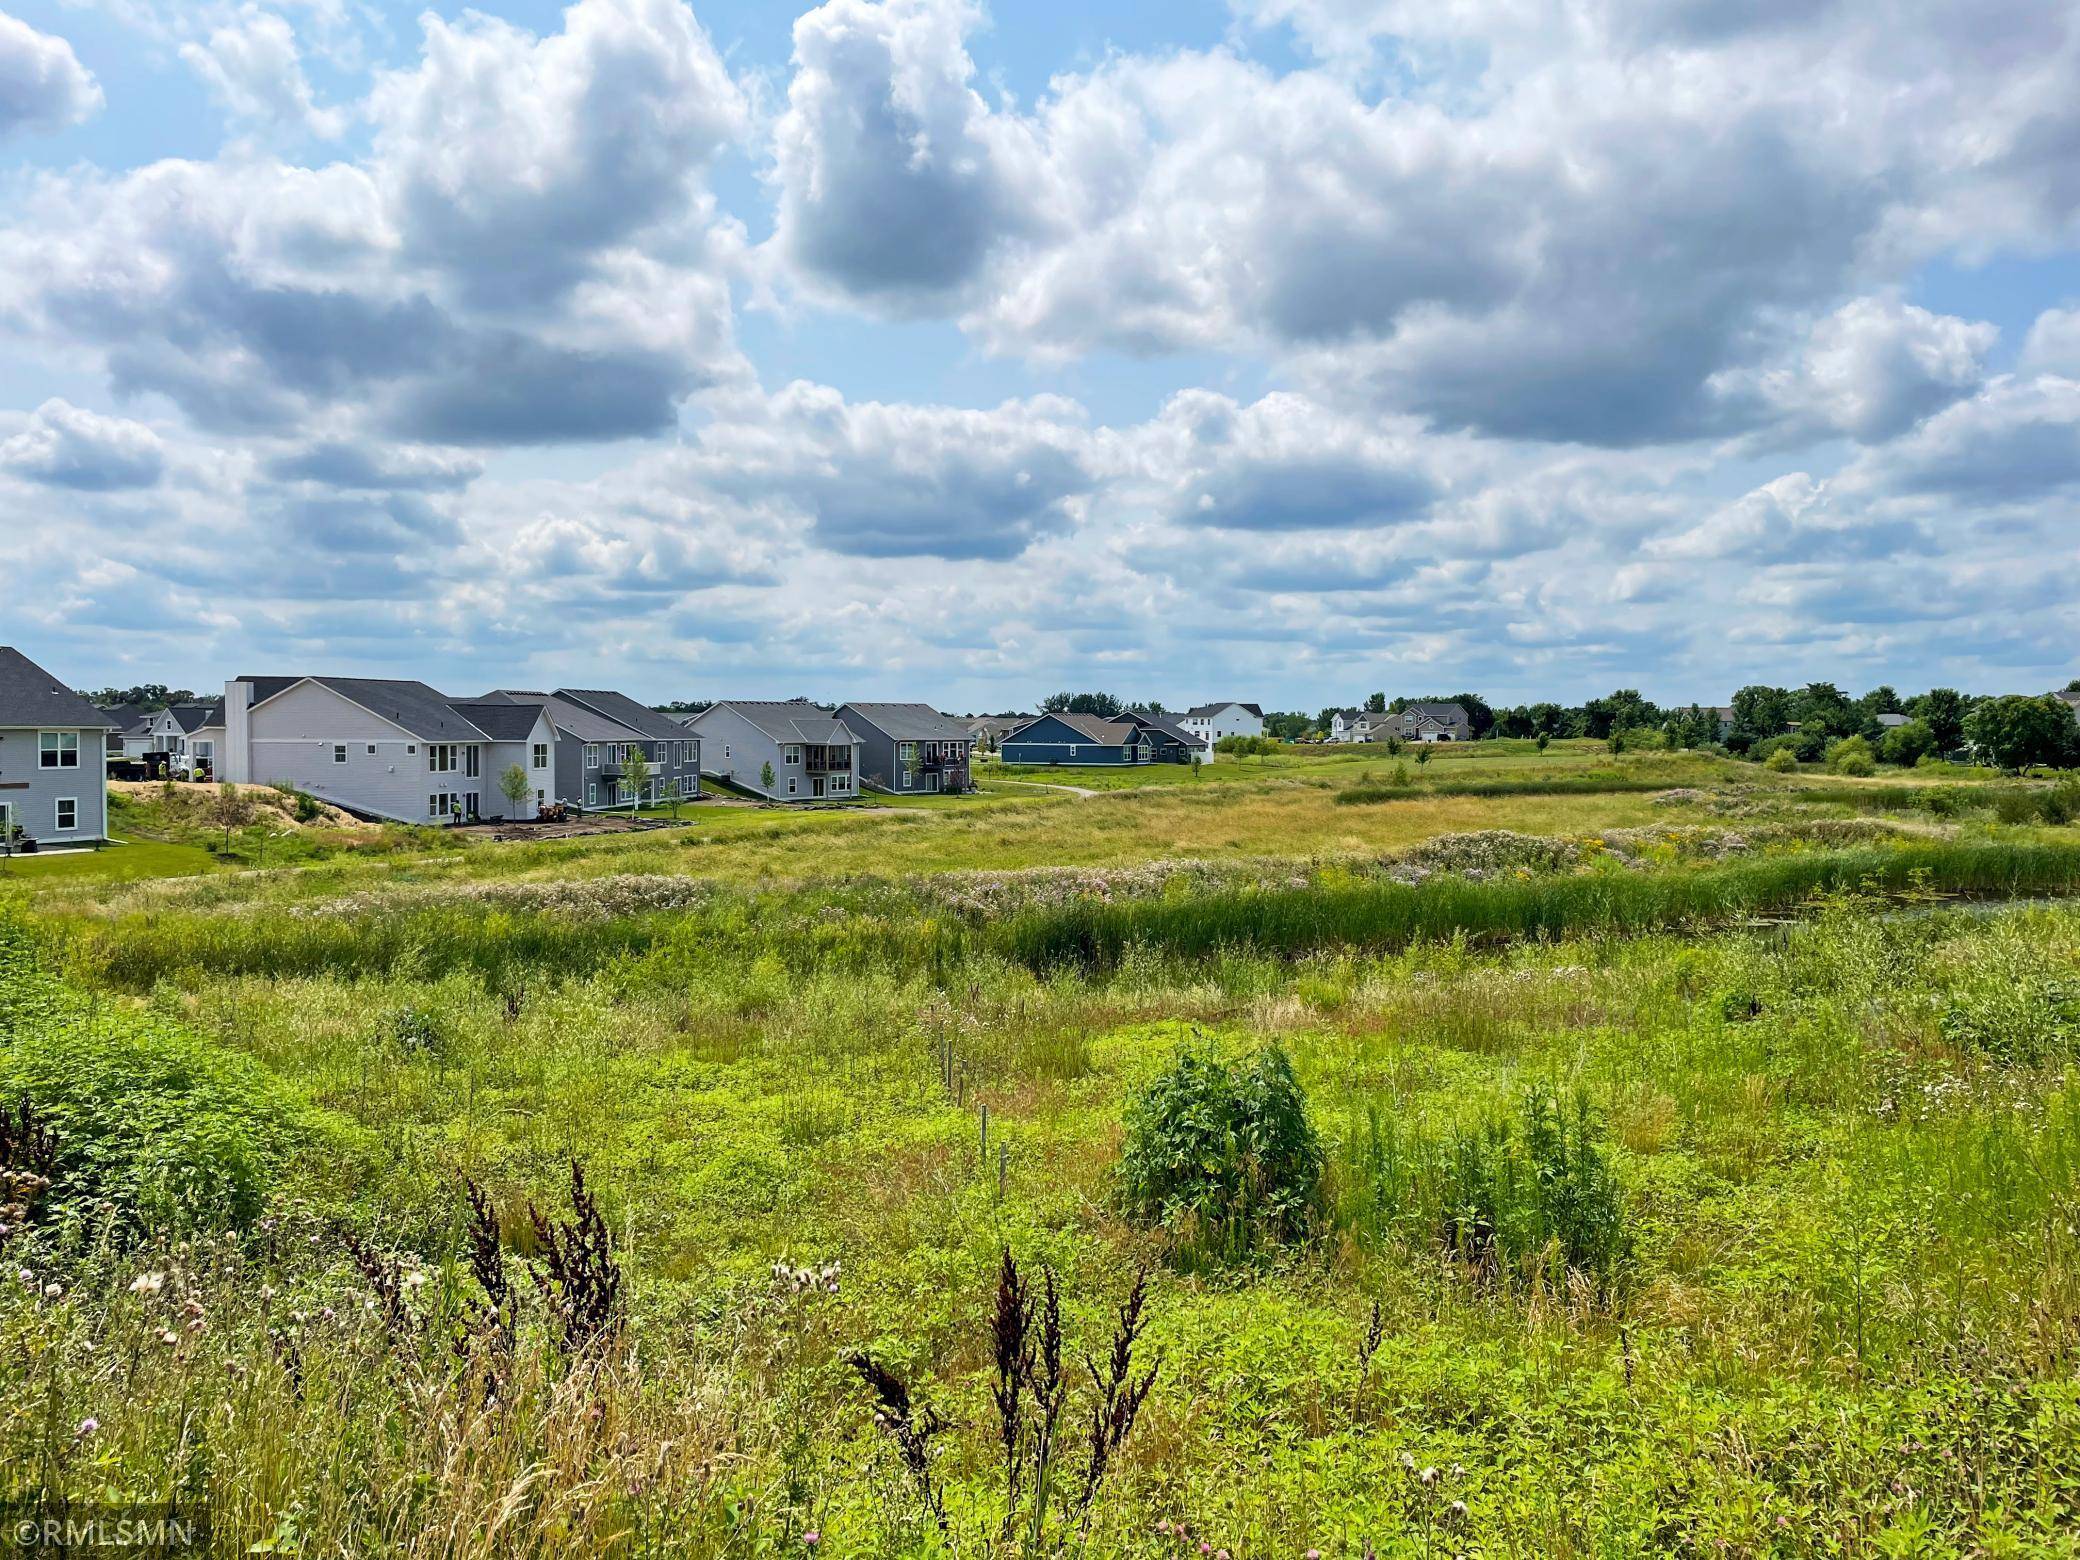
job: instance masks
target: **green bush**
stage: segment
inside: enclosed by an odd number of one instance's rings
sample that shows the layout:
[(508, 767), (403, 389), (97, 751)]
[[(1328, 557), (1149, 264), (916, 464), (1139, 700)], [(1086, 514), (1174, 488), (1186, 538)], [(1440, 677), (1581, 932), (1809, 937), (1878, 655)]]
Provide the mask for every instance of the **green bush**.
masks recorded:
[(1998, 793), (1994, 799), (1995, 816), (2001, 823), (2017, 825), (2033, 823), (2041, 816), (2041, 803), (2038, 793), (2021, 790), (2011, 790)]
[(1928, 723), (1917, 719), (1891, 729), (1884, 733), (1879, 746), (1879, 754), (1886, 763), (1903, 766), (1912, 766), (1931, 756), (1935, 749), (1935, 736)]
[(161, 1019), (90, 1004), (43, 968), (19, 923), (0, 923), (0, 1100), (27, 1099), (58, 1138), (59, 1158), (44, 1214), (143, 1232), (244, 1225), (258, 1215), (282, 1163), (316, 1131), (316, 1115), (249, 1058), (226, 1052)]
[(2040, 801), (2040, 813), (2046, 823), (2063, 826), (2080, 820), (2080, 776), (2068, 775), (2042, 794)]
[(1218, 739), (1214, 745), (1216, 753), (1233, 756), (1266, 756), (1275, 755), (1283, 751), (1283, 744), (1272, 737), (1232, 735)]
[(1130, 1217), (1176, 1230), (1188, 1249), (1211, 1256), (1240, 1257), (1262, 1243), (1299, 1239), (1314, 1230), (1319, 1208), (1322, 1152), (1288, 1056), (1276, 1043), (1236, 1062), (1224, 1061), (1212, 1040), (1196, 1037), (1128, 1107), (1120, 1171), (1121, 1200)]
[(1828, 747), (1826, 757), (1829, 770), (1835, 774), (1853, 777), (1867, 777), (1875, 773), (1875, 757), (1868, 741), (1862, 735), (1852, 735), (1838, 740)]
[(1798, 768), (1796, 753), (1790, 745), (1774, 747), (1763, 759), (1763, 768), (1774, 773), (1790, 773)]

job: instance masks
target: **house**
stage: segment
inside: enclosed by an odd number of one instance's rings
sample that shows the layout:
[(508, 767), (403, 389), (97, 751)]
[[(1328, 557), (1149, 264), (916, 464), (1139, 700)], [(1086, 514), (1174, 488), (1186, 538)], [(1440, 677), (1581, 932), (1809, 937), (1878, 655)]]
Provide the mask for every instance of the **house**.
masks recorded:
[[(289, 785), (358, 815), (418, 824), (469, 821), (505, 811), (495, 766), (521, 761), (536, 795), (549, 786), (548, 722), (498, 718), (489, 731), (444, 694), (417, 680), (304, 676), (244, 676), (225, 684), (220, 777), (239, 783)], [(530, 816), (530, 804), (512, 810)]]
[(214, 775), (225, 732), (222, 700), (174, 704), (153, 713), (146, 720), (145, 746), (140, 756), (163, 755), (160, 761), (172, 774), (206, 780)]
[(1472, 740), (1470, 718), (1463, 706), (1456, 702), (1440, 703), (1417, 702), (1407, 705), (1399, 712), (1379, 720), (1364, 740), (1379, 741), (1395, 738), (1408, 742), (1429, 743)]
[(2056, 691), (2052, 696), (2063, 702), (2074, 713), (2076, 720), (2080, 720), (2080, 690), (2069, 690)]
[(1138, 726), (1149, 739), (1155, 762), (1188, 763), (1196, 756), (1203, 762), (1213, 761), (1214, 753), (1211, 744), (1166, 716), (1161, 716), (1138, 710), (1126, 710), (1115, 719)]
[(1344, 709), (1334, 713), (1331, 718), (1327, 735), (1330, 742), (1351, 742), (1361, 740), (1355, 733), (1357, 726), (1370, 713), (1353, 709)]
[[(537, 818), (541, 809), (554, 798), (556, 731), (544, 707), (517, 700), (451, 701), (451, 707), (489, 738), (483, 754), (478, 795), (478, 815), (523, 822)], [(518, 764), (527, 782), (519, 798), (507, 798), (504, 788), (509, 771)]]
[(971, 739), (966, 726), (921, 703), (860, 702), (843, 704), (834, 717), (858, 738), (857, 770), (863, 782), (897, 794), (969, 791), (973, 786), (970, 770)]
[(640, 746), (649, 754), (641, 732), (593, 709), (547, 691), (500, 689), (469, 702), (465, 709), (481, 704), (523, 705), (540, 710), (549, 724), (549, 776), (543, 788), (548, 800), (596, 810), (634, 803), (622, 795), (621, 783), (629, 747)]
[(106, 745), (108, 759), (140, 758), (146, 750), (149, 724), (154, 711), (142, 705), (127, 704), (105, 704), (95, 706), (115, 723), (108, 735)]
[(1879, 713), (1875, 718), (1879, 727), (1885, 730), (1895, 729), (1909, 723), (1909, 717), (1901, 713), (1893, 712)]
[(978, 717), (967, 721), (966, 726), (972, 751), (997, 752), (1004, 738), (1021, 726), (1035, 719), (1033, 715), (1019, 714), (1005, 717)]
[(1229, 701), (1194, 706), (1179, 719), (1177, 724), (1203, 741), (1209, 749), (1221, 738), (1229, 736), (1262, 736), (1264, 732), (1262, 709), (1256, 704)]
[(834, 712), (800, 699), (787, 701), (720, 701), (685, 722), (700, 741), (701, 772), (776, 801), (796, 801), (857, 795), (857, 737)]
[(1390, 734), (1388, 724), (1394, 718), (1384, 712), (1366, 710), (1341, 712), (1337, 719), (1342, 722), (1344, 735), (1332, 739), (1355, 743), (1383, 740)]
[(1154, 762), (1155, 745), (1145, 730), (1126, 719), (1108, 719), (1093, 715), (1060, 712), (1041, 715), (1008, 736), (1001, 745), (1002, 760), (1008, 764), (1132, 765)]
[(613, 690), (559, 688), (555, 698), (615, 721), (635, 734), (637, 740), (625, 744), (629, 747), (640, 747), (651, 769), (640, 799), (627, 787), (622, 787), (619, 795), (598, 805), (652, 805), (675, 796), (685, 800), (699, 795), (700, 741), (680, 721)]
[(40, 844), (99, 842), (107, 837), (106, 760), (107, 736), (117, 723), (12, 647), (0, 647), (0, 835), (12, 842), (16, 828)]

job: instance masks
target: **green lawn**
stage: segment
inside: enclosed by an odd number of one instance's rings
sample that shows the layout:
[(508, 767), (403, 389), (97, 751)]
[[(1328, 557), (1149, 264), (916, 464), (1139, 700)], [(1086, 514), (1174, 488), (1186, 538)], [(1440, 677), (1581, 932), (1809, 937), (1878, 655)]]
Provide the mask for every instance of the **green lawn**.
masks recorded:
[(16, 880), (123, 881), (214, 872), (220, 865), (208, 851), (198, 846), (143, 839), (115, 843), (92, 852), (76, 852), (0, 858), (0, 883)]

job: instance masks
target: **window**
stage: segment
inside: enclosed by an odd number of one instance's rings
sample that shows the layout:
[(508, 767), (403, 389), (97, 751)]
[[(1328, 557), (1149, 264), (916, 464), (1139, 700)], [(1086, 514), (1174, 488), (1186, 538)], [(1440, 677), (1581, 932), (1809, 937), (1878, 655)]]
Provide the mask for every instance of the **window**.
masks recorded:
[(465, 763), (465, 776), (473, 778), (481, 777), (481, 747), (473, 744), (464, 747)]
[(405, 751), (407, 755), (415, 755), (417, 751), (417, 744), (407, 744)]
[(79, 761), (77, 731), (45, 731), (40, 733), (39, 762), (41, 768), (77, 768)]
[(783, 748), (783, 759), (786, 764), (797, 765), (802, 762), (802, 748), (798, 745), (788, 745)]
[(913, 763), (917, 761), (919, 756), (919, 744), (913, 741), (899, 744), (899, 759), (905, 763)]
[(332, 761), (336, 764), (344, 764), (347, 759), (347, 744), (339, 743), (332, 746)]
[(586, 789), (586, 806), (597, 807), (599, 787), (597, 781), (588, 781)]
[(56, 829), (61, 832), (73, 831), (77, 826), (77, 800), (72, 798), (61, 798), (56, 800)]
[(366, 755), (370, 757), (377, 757), (377, 745), (372, 742), (366, 745)]
[(596, 769), (600, 767), (600, 750), (598, 744), (586, 744), (584, 750), (584, 768), (589, 769)]
[(532, 745), (531, 766), (538, 769), (548, 767), (548, 744), (536, 743)]
[(726, 761), (731, 758), (731, 749), (730, 745), (726, 743), (724, 749), (724, 756)]
[(789, 777), (787, 783), (788, 794), (792, 795), (796, 793), (798, 783), (796, 777)]

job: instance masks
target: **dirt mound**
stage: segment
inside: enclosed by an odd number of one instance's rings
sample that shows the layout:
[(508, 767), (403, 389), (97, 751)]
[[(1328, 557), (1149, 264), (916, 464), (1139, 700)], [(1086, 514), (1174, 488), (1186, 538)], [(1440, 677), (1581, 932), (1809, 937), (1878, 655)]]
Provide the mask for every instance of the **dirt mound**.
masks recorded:
[[(361, 820), (315, 798), (267, 785), (242, 785), (235, 788), (255, 810), (255, 819), (277, 827), (376, 830), (382, 825)], [(111, 794), (130, 798), (148, 807), (163, 810), (169, 818), (186, 823), (207, 824), (205, 815), (218, 793), (217, 784), (175, 781), (112, 781), (108, 782)]]

